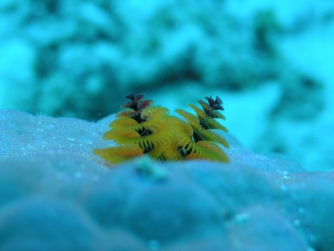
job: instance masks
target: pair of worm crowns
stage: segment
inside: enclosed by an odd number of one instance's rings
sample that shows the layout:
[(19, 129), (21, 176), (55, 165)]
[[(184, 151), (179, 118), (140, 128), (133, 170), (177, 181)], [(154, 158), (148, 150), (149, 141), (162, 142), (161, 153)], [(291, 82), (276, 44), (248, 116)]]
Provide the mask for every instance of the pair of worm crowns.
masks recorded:
[(175, 161), (193, 159), (205, 159), (223, 162), (229, 162), (229, 158), (222, 149), (221, 145), (228, 149), (229, 145), (228, 142), (210, 129), (219, 129), (227, 132), (227, 129), (219, 123), (216, 119), (226, 119), (218, 110), (223, 110), (221, 98), (217, 97), (214, 99), (210, 97), (206, 97), (207, 103), (200, 100), (198, 101), (202, 107), (201, 109), (191, 104), (189, 105), (195, 112), (197, 116), (186, 111), (178, 109), (175, 112), (182, 116), (185, 120), (169, 115), (169, 109), (159, 106), (152, 106), (153, 100), (143, 100), (145, 94), (137, 94), (131, 93), (125, 97), (131, 101), (121, 106), (122, 110), (116, 115), (116, 119), (110, 125), (111, 130), (107, 131), (102, 137), (106, 140), (112, 140), (116, 143), (116, 147), (110, 147), (103, 149), (94, 149), (93, 152), (114, 165), (145, 154), (150, 156), (153, 160), (168, 161)]

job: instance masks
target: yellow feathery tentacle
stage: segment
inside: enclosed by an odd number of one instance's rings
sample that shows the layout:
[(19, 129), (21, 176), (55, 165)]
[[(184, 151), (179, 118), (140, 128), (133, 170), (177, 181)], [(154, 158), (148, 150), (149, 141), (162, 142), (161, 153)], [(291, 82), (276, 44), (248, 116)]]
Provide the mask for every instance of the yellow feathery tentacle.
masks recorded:
[(229, 143), (223, 138), (214, 132), (209, 130), (201, 130), (200, 133), (201, 138), (204, 140), (209, 141), (213, 141), (219, 143), (224, 146), (224, 147), (229, 148)]
[(141, 116), (143, 120), (144, 121), (139, 124), (144, 128), (154, 130), (154, 128), (157, 128), (161, 126), (159, 125), (166, 123), (166, 122), (168, 119), (168, 114), (169, 110), (167, 108), (161, 107), (151, 107), (153, 108), (148, 108), (143, 111)]
[(94, 149), (93, 152), (98, 155), (102, 158), (114, 164), (117, 164), (125, 161), (131, 158), (136, 157), (137, 157), (143, 154), (143, 152), (141, 148), (137, 145), (133, 144), (130, 145), (114, 147), (110, 147), (103, 149)]
[(174, 161), (178, 161), (186, 159), (185, 158), (180, 151), (181, 151), (182, 148), (177, 141), (175, 139), (171, 141), (168, 146), (165, 146), (164, 151), (164, 153), (163, 153), (166, 159)]
[(213, 129), (217, 129), (225, 131), (223, 132), (228, 132), (228, 129), (222, 125), (216, 120), (212, 119), (209, 119), (205, 121), (205, 124), (208, 128)]
[(168, 125), (170, 129), (171, 129), (174, 136), (178, 141), (182, 141), (184, 139), (191, 139), (191, 138), (193, 134), (193, 130), (191, 126), (186, 122), (174, 116), (169, 116), (169, 121)]
[(228, 142), (226, 140), (215, 133), (206, 129), (200, 125), (200, 122), (199, 122), (201, 118), (198, 118), (192, 114), (189, 113), (185, 111), (178, 109), (177, 108), (176, 112), (187, 119), (189, 123), (198, 136), (203, 140), (208, 140), (217, 142), (228, 148), (229, 146)]
[[(226, 132), (228, 131), (226, 127), (223, 126), (218, 122), (211, 117), (207, 115), (204, 111), (201, 110), (197, 107), (195, 105), (189, 104), (189, 105), (196, 113), (201, 123), (206, 127), (210, 129), (220, 129)], [(216, 113), (221, 115), (220, 119), (224, 119), (225, 121), (225, 117), (217, 111), (216, 112)], [(215, 119), (216, 117), (216, 116), (214, 117)]]
[(183, 117), (188, 121), (190, 125), (193, 129), (198, 127), (199, 123), (200, 123), (199, 118), (192, 114), (186, 111), (179, 109), (177, 109), (174, 111)]
[(209, 105), (201, 100), (198, 100), (199, 104), (200, 103), (204, 110), (206, 115), (212, 118), (219, 118), (224, 120), (226, 119), (224, 115), (219, 112), (219, 111), (214, 109)]
[(113, 121), (109, 126), (110, 128), (119, 131), (136, 131), (141, 130), (143, 129), (143, 125), (139, 123), (135, 120), (134, 119), (125, 117), (126, 118), (120, 118)]
[(208, 116), (207, 116), (205, 112), (199, 109), (199, 108), (192, 104), (187, 105), (192, 108), (194, 110), (198, 117), (200, 121), (203, 120), (207, 119)]
[(228, 157), (225, 153), (216, 143), (209, 141), (200, 141), (191, 145), (191, 153), (185, 157), (187, 158), (185, 159), (206, 159), (219, 161), (224, 162), (229, 162), (229, 158)]
[(137, 112), (135, 110), (128, 108), (124, 110), (119, 112), (119, 113), (116, 114), (116, 118), (130, 118), (136, 114)]
[(156, 107), (151, 107), (144, 109), (141, 116), (142, 118), (147, 120), (149, 119), (153, 119), (157, 117), (163, 117), (168, 116), (169, 110), (167, 108), (159, 106), (154, 106)]

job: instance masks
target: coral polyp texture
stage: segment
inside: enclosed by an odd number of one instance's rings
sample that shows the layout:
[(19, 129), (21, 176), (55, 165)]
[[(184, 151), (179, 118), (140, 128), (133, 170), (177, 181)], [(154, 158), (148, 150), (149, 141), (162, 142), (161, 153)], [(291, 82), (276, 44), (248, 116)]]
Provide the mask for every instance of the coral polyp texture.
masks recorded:
[(216, 121), (216, 119), (226, 119), (218, 110), (223, 110), (221, 99), (217, 96), (215, 100), (210, 97), (206, 97), (209, 103), (198, 100), (204, 110), (190, 104), (189, 106), (194, 109), (197, 116), (179, 109), (175, 111), (187, 120), (183, 120), (174, 116), (169, 115), (169, 109), (159, 106), (152, 106), (153, 100), (142, 100), (146, 94), (137, 94), (131, 93), (125, 97), (131, 100), (120, 108), (126, 108), (116, 115), (117, 119), (110, 123), (111, 130), (107, 131), (102, 137), (106, 140), (113, 140), (116, 144), (116, 146), (100, 149), (95, 149), (94, 153), (113, 164), (117, 164), (145, 154), (155, 160), (166, 161), (175, 161), (191, 159), (205, 159), (223, 162), (229, 162), (229, 158), (221, 147), (229, 148), (229, 144), (224, 138), (209, 129), (219, 129), (227, 132), (226, 128)]

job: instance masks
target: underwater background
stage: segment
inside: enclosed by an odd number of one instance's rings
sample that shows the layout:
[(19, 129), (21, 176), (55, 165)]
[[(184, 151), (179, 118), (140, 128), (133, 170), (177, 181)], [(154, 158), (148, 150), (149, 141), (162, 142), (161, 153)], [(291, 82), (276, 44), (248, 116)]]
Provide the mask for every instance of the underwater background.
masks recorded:
[(299, 1), (274, 3), (270, 1), (202, 1), (196, 2), (183, 0), (177, 1), (84, 1), (36, 0), (23, 2), (7, 0), (0, 3), (0, 55), (0, 107), (53, 116), (65, 116), (96, 120), (118, 111), (125, 95), (131, 92), (144, 92), (158, 104), (168, 107), (170, 111), (210, 95), (221, 97), (226, 108), (227, 127), (244, 145), (258, 152), (283, 154), (301, 163), (308, 169), (312, 169), (312, 163), (318, 163), (325, 169), (332, 169), (327, 164), (333, 162), (333, 155), (328, 153), (332, 145), (328, 141), (334, 135), (332, 108), (334, 44), (333, 4), (329, 1)]
[[(324, 225), (329, 205), (334, 204), (332, 174), (334, 159), (333, 149), (334, 127), (333, 102), (334, 82), (334, 2), (310, 0), (301, 1), (221, 0), (194, 1), (186, 0), (143, 1), (135, 0), (26, 0), (2, 0), (0, 4), (0, 58), (1, 160), (3, 169), (0, 202), (5, 208), (0, 210), (0, 250), (21, 250), (8, 240), (25, 239), (30, 223), (23, 217), (19, 224), (11, 213), (31, 212), (45, 204), (49, 211), (45, 216), (58, 218), (53, 209), (59, 207), (60, 213), (78, 220), (69, 227), (59, 222), (59, 229), (91, 229), (79, 234), (94, 239), (92, 246), (86, 246), (87, 250), (143, 250), (147, 248), (151, 250), (194, 250), (192, 246), (183, 246), (189, 242), (203, 247), (198, 250), (248, 250), (241, 243), (260, 243), (256, 250), (283, 250), (270, 236), (259, 237), (268, 229), (279, 232), (274, 226), (289, 230), (279, 243), (289, 240), (292, 244), (284, 250), (332, 250), (334, 239), (328, 232), (334, 231), (330, 224)], [(200, 192), (204, 214), (196, 205), (190, 209), (190, 218), (186, 218), (188, 204), (177, 205), (182, 215), (191, 226), (184, 223), (163, 233), (151, 233), (153, 224), (156, 230), (173, 218), (165, 209), (168, 220), (160, 215), (131, 227), (129, 222), (143, 218), (152, 202), (146, 198), (139, 200), (147, 185), (134, 180), (130, 163), (123, 171), (115, 169), (115, 175), (101, 171), (92, 152), (93, 148), (108, 146), (101, 137), (118, 111), (128, 93), (143, 93), (157, 105), (167, 107), (172, 115), (177, 107), (192, 112), (188, 105), (209, 96), (222, 98), (225, 118), (224, 124), (235, 139), (228, 138), (231, 145), (231, 167), (224, 166), (221, 171), (218, 164), (212, 164), (213, 173), (234, 178), (239, 177), (235, 170), (241, 170), (252, 188), (230, 184), (235, 189), (223, 187), (232, 180), (202, 175), (201, 162), (195, 163), (194, 170), (181, 171), (171, 163), (171, 177), (178, 176), (161, 193), (174, 199), (180, 189), (194, 200), (198, 195), (198, 184), (205, 190)], [(75, 206), (88, 211), (98, 226), (92, 225), (83, 214), (73, 217), (77, 212), (69, 207), (57, 204), (53, 199), (71, 200), (75, 197)], [(101, 247), (106, 238), (128, 240), (128, 228), (135, 247), (123, 248), (121, 242), (118, 249), (108, 245)], [(248, 215), (255, 215), (253, 221), (263, 215), (273, 221), (271, 226), (254, 225), (258, 235), (249, 230), (254, 222), (247, 223)], [(37, 233), (27, 245), (33, 250), (46, 250)], [(209, 234), (204, 234), (203, 244), (196, 234), (182, 237), (190, 229), (200, 232), (214, 231), (212, 240)], [(118, 188), (120, 193), (108, 205), (108, 194), (103, 189)], [(127, 216), (119, 216), (128, 203), (122, 197), (134, 202)], [(262, 158), (267, 158), (271, 166), (270, 174), (262, 174), (265, 166)], [(282, 173), (303, 174), (281, 182)], [(103, 180), (100, 188), (94, 185), (92, 173)], [(306, 211), (315, 198), (320, 201), (317, 209)], [(292, 192), (285, 197), (275, 193), (286, 192), (287, 185), (291, 182)], [(244, 166), (250, 163), (256, 169), (249, 180), (248, 169)], [(109, 219), (105, 207), (115, 207), (115, 211)], [(304, 225), (297, 215), (310, 213)], [(214, 192), (221, 186), (228, 190), (227, 195)], [(28, 198), (42, 190), (46, 191), (41, 198)], [(189, 185), (185, 191), (180, 188), (184, 178)], [(268, 209), (269, 201), (274, 203), (269, 208), (284, 215), (278, 216)], [(20, 176), (21, 168), (29, 168), (24, 173), (27, 180)], [(246, 221), (247, 231), (237, 228)], [(241, 202), (229, 201), (229, 197), (240, 198)], [(58, 184), (52, 177), (62, 178), (67, 177)], [(314, 227), (316, 217), (324, 220)], [(221, 242), (220, 236), (228, 236), (229, 240)], [(132, 189), (140, 189), (134, 195), (128, 192)], [(87, 178), (82, 182), (77, 181), (83, 174)], [(267, 207), (246, 208), (258, 204)], [(51, 187), (45, 186), (44, 174)], [(59, 196), (64, 190), (71, 195)], [(291, 208), (300, 196), (295, 210)], [(212, 192), (217, 200), (207, 197)], [(141, 205), (141, 214), (134, 210)], [(152, 192), (157, 200), (161, 194)], [(51, 227), (39, 223), (42, 229)], [(168, 206), (161, 200), (158, 205)], [(76, 249), (65, 245), (60, 248)], [(166, 165), (158, 168), (170, 170)], [(183, 238), (177, 240), (175, 232)], [(113, 220), (120, 217), (126, 221)], [(317, 177), (309, 176), (314, 171)], [(104, 205), (101, 210), (96, 204)], [(21, 229), (17, 236), (15, 229)], [(259, 181), (253, 176), (260, 175)]]

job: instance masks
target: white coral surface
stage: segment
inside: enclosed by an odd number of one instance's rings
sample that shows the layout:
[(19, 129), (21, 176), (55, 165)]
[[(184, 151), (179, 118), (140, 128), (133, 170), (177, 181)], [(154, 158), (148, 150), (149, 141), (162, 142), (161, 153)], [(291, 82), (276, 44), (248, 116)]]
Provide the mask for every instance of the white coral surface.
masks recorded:
[[(136, 159), (113, 168), (108, 168), (102, 159), (92, 153), (92, 148), (105, 147), (110, 143), (103, 140), (102, 136), (113, 116), (108, 117), (96, 123), (70, 118), (55, 118), (43, 116), (34, 116), (16, 111), (0, 110), (0, 250), (205, 250), (219, 250), (242, 251), (259, 250), (274, 251), (331, 250), (334, 245), (334, 219), (332, 215), (334, 204), (334, 176), (332, 172), (305, 172), (302, 167), (288, 161), (268, 158), (254, 153), (238, 144), (232, 136), (225, 135), (231, 146), (228, 153), (232, 163), (227, 164), (205, 161), (195, 161), (156, 163), (144, 158)], [(155, 173), (164, 174), (156, 178)]]

